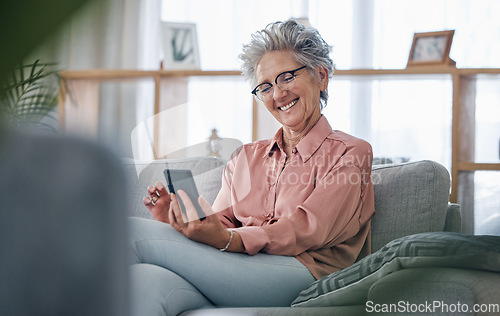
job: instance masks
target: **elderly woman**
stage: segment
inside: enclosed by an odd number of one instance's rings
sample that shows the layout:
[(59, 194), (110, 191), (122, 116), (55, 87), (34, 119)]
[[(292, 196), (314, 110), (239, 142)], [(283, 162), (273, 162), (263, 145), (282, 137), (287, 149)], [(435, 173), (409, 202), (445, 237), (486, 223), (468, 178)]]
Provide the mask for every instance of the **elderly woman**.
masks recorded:
[[(157, 221), (131, 218), (131, 233), (134, 263), (131, 267), (132, 274), (134, 310), (137, 315), (174, 315), (186, 310), (214, 306), (288, 306), (300, 292), (316, 279), (349, 266), (370, 251), (370, 222), (374, 212), (374, 200), (371, 173), (372, 152), (369, 143), (342, 132), (333, 130), (321, 112), (327, 101), (327, 86), (333, 71), (333, 64), (329, 56), (329, 47), (315, 29), (305, 27), (292, 20), (270, 24), (263, 30), (254, 34), (250, 43), (245, 46), (240, 57), (243, 63), (243, 73), (253, 84), (253, 93), (282, 125), (273, 138), (244, 145), (228, 163), (223, 174), (222, 187), (212, 207), (202, 196), (198, 200), (207, 216), (203, 221), (190, 216), (196, 212), (186, 194), (169, 195), (161, 183), (148, 187), (149, 195), (143, 201)], [(178, 199), (182, 199), (188, 210), (188, 218), (182, 217)]]

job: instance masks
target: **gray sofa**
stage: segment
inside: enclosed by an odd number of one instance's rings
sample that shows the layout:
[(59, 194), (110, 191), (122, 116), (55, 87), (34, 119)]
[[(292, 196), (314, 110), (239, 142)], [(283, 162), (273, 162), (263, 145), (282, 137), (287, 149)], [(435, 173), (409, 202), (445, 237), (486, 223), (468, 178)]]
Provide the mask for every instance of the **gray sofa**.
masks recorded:
[[(225, 160), (213, 158), (198, 158), (140, 163), (120, 160), (95, 144), (75, 139), (10, 132), (0, 127), (0, 296), (0, 315), (129, 315), (125, 215), (151, 217), (141, 202), (147, 186), (158, 180), (163, 181), (162, 171), (166, 166), (192, 169), (200, 191), (209, 201), (213, 201), (220, 187)], [(468, 236), (460, 234), (460, 206), (448, 204), (449, 175), (443, 167), (429, 160), (398, 165), (378, 166), (374, 168), (376, 214), (373, 220), (373, 254), (359, 261), (350, 267), (314, 282), (297, 297), (292, 307), (274, 308), (224, 308), (189, 311), (183, 315), (363, 315), (367, 311), (376, 312), (387, 306), (407, 307), (398, 303), (409, 303), (411, 307), (426, 307), (426, 303), (448, 304), (449, 312), (435, 315), (474, 315), (450, 310), (450, 306), (470, 307), (477, 303), (493, 312), (477, 315), (500, 315), (500, 237), (486, 236)], [(127, 191), (128, 205), (122, 196)], [(429, 309), (420, 314), (432, 315)]]
[[(430, 161), (419, 161), (401, 164), (374, 166), (373, 171), (376, 213), (372, 223), (372, 254), (346, 269), (320, 279), (303, 291), (290, 307), (276, 308), (224, 308), (189, 311), (182, 315), (361, 315), (374, 312), (385, 312), (400, 314), (421, 311), (428, 315), (474, 315), (471, 311), (475, 304), (489, 304), (500, 316), (500, 237), (488, 236), (469, 236), (461, 234), (460, 205), (449, 203), (450, 177), (448, 171), (440, 164)], [(167, 167), (192, 170), (200, 193), (210, 202), (214, 201), (221, 184), (221, 174), (226, 162), (221, 158), (205, 157), (145, 162), (125, 161), (126, 173), (131, 186), (129, 200), (131, 206), (129, 215), (152, 218), (141, 202), (147, 186), (164, 180), (162, 171)], [(481, 312), (476, 315), (490, 315)]]

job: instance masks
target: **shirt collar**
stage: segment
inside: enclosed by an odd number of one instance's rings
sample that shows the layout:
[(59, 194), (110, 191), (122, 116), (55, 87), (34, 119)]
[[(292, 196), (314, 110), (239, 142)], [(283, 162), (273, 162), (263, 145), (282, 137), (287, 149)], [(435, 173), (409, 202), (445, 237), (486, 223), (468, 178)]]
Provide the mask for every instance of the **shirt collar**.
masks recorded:
[(281, 150), (282, 146), (282, 133), (283, 127), (281, 127), (277, 132), (273, 138), (272, 138), (270, 143), (267, 147), (264, 153), (263, 158), (266, 158), (270, 156), (275, 146), (280, 148)]
[[(332, 129), (327, 119), (322, 115), (318, 121), (308, 133), (298, 144), (296, 147), (303, 161), (306, 162), (316, 151), (321, 145), (325, 139), (329, 136), (332, 131)], [(272, 139), (270, 144), (266, 147), (264, 158), (268, 157), (271, 153), (275, 146), (282, 148), (282, 141), (283, 143), (282, 134), (282, 126)]]

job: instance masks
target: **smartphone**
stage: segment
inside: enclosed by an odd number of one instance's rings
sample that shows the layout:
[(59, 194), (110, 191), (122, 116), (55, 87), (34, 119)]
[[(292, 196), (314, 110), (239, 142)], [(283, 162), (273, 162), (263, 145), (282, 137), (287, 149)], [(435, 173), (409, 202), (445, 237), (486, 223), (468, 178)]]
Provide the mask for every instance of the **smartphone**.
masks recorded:
[(203, 220), (206, 216), (198, 202), (199, 194), (191, 171), (186, 169), (165, 169), (164, 174), (167, 181), (167, 186), (169, 193), (174, 193), (178, 198), (182, 213), (187, 217), (186, 209), (181, 199), (177, 194), (178, 190), (182, 190), (186, 192), (195, 208), (198, 216), (198, 219)]

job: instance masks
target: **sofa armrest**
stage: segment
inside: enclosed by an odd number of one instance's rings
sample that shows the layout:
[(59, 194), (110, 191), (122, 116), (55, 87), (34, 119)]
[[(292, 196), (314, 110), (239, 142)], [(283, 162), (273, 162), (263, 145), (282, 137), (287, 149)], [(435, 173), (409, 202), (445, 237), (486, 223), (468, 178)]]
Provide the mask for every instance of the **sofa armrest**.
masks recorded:
[(461, 233), (462, 229), (461, 228), (461, 224), (462, 220), (461, 215), (461, 208), (459, 204), (453, 203), (449, 203), (447, 208), (444, 229), (443, 227), (443, 231)]

